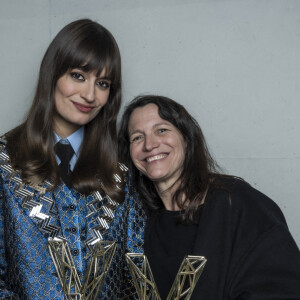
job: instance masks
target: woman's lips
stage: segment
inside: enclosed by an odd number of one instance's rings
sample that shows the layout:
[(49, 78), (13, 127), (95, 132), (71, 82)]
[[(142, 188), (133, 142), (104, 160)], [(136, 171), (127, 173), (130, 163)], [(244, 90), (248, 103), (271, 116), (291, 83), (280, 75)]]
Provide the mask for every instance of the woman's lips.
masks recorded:
[(93, 108), (92, 106), (88, 106), (84, 105), (74, 102), (73, 101), (74, 106), (80, 111), (86, 113), (90, 112)]
[(160, 154), (152, 156), (146, 158), (146, 161), (149, 162), (150, 162), (162, 159), (168, 156), (166, 155), (168, 154)]

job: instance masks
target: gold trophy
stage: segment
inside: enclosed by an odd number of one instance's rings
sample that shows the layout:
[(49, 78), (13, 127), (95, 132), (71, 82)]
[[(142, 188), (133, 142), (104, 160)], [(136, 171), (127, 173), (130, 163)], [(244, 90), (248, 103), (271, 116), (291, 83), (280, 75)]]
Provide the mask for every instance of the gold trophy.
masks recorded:
[[(193, 256), (189, 255), (184, 258), (168, 295), (166, 300), (189, 300), (206, 263), (206, 258), (202, 256)], [(140, 300), (161, 300), (149, 263), (146, 256), (144, 254), (126, 253), (126, 258), (136, 291)]]
[(80, 278), (77, 272), (67, 241), (61, 238), (49, 238), (48, 243), (49, 250), (59, 278), (66, 300), (93, 300), (98, 299), (115, 252), (116, 248), (115, 242), (103, 241), (97, 241), (94, 245), (91, 252), (89, 265), (83, 283), (81, 283)]

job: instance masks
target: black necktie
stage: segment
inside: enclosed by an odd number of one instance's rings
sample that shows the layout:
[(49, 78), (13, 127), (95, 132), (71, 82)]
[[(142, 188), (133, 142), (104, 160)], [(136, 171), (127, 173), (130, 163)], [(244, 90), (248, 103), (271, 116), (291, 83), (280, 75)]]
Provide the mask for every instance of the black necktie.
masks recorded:
[(73, 155), (74, 155), (74, 151), (71, 145), (69, 144), (64, 144), (60, 142), (58, 142), (54, 147), (55, 152), (59, 158), (60, 158), (61, 162), (59, 166), (60, 175), (62, 179), (69, 188), (71, 187), (71, 181), (70, 172), (71, 174), (70, 167), (70, 161)]

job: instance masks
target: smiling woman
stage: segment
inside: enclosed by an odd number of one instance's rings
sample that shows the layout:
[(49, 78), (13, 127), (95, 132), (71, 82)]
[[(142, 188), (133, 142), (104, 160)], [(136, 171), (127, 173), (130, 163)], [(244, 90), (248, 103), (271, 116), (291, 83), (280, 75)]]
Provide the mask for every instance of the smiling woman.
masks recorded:
[[(56, 184), (60, 181), (53, 145), (59, 140), (73, 134), (82, 136), (76, 151), (71, 167), (72, 171), (71, 175), (72, 185), (81, 193), (89, 193), (98, 188), (105, 186), (106, 190), (118, 198), (121, 193), (115, 186), (113, 174), (120, 173), (116, 166), (117, 157), (116, 150), (116, 120), (121, 102), (121, 60), (118, 47), (111, 33), (98, 23), (87, 20), (81, 20), (70, 23), (59, 32), (47, 49), (41, 64), (38, 84), (34, 100), (25, 123), (5, 135), (7, 142), (7, 149), (14, 167), (21, 170), (23, 179), (33, 183), (39, 183), (45, 180), (50, 180)], [(80, 127), (81, 131), (77, 132)]]
[[(111, 33), (101, 25), (88, 19), (75, 21), (65, 26), (51, 42), (42, 60), (36, 92), (30, 110), (24, 123), (15, 128), (0, 138), (0, 279), (0, 298), (21, 299), (70, 299), (75, 293), (79, 298), (98, 299), (123, 299), (123, 287), (130, 291), (130, 284), (123, 281), (123, 264), (122, 255), (126, 246), (122, 241), (126, 235), (127, 205), (124, 201), (123, 182), (125, 167), (118, 163), (116, 121), (121, 102), (121, 60), (118, 47)], [(103, 274), (101, 259), (97, 256), (104, 240), (111, 242), (118, 241), (110, 270), (103, 291), (97, 280), (97, 275)], [(92, 266), (94, 272), (88, 272), (90, 264), (96, 260), (100, 263)], [(72, 273), (77, 282), (72, 281)], [(66, 264), (60, 263), (66, 259)], [(89, 288), (83, 288), (85, 283)]]
[[(158, 113), (158, 107), (154, 104), (149, 104), (135, 109), (131, 114), (128, 126), (128, 130), (130, 142), (130, 152), (131, 158), (136, 168), (153, 182), (158, 192), (162, 193), (175, 184), (182, 173), (186, 149), (186, 143), (180, 131), (171, 123), (161, 118)], [(172, 209), (172, 203), (168, 202), (164, 202), (165, 196), (161, 198), (167, 209)]]
[(144, 242), (144, 253), (148, 259), (161, 299), (166, 299), (182, 261), (188, 255), (206, 257), (207, 263), (190, 299), (239, 300), (259, 299), (263, 300), (300, 299), (300, 252), (288, 229), (284, 216), (277, 205), (269, 198), (253, 188), (242, 179), (220, 173), (216, 164), (209, 153), (200, 127), (183, 106), (166, 97), (150, 95), (135, 98), (126, 108), (120, 124), (119, 139), (119, 153), (121, 160), (130, 167), (134, 193), (138, 192), (145, 206), (147, 214), (146, 226), (131, 229), (144, 238), (145, 241), (136, 240), (132, 246), (135, 252), (141, 252), (140, 244)]
[(70, 135), (82, 126), (88, 123), (94, 119), (102, 108), (106, 103), (109, 97), (111, 81), (105, 77), (105, 68), (99, 76), (96, 71), (90, 72), (85, 72), (81, 69), (70, 69), (62, 77), (58, 79), (54, 95), (56, 110), (54, 118), (54, 129), (57, 134), (64, 138)]

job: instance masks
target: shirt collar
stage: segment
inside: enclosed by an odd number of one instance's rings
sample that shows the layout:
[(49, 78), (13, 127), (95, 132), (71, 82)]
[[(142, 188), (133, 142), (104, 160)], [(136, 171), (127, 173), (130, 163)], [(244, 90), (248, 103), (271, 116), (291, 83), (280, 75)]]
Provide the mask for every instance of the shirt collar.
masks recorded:
[(66, 138), (64, 138), (60, 137), (57, 133), (54, 132), (55, 136), (55, 143), (56, 143), (62, 140), (68, 140), (72, 147), (76, 156), (77, 157), (78, 157), (81, 144), (83, 140), (84, 134), (84, 126), (83, 126)]

